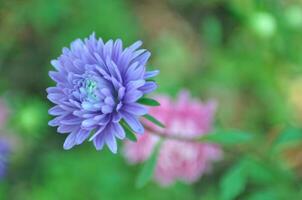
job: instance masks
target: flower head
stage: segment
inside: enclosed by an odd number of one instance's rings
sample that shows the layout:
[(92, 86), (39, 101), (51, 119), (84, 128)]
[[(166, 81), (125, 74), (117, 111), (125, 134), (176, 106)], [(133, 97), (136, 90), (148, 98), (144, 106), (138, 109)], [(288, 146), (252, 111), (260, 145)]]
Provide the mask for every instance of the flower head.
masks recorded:
[(125, 132), (119, 121), (123, 120), (137, 133), (144, 133), (144, 128), (140, 122), (139, 117), (147, 113), (147, 108), (137, 102), (142, 96), (155, 90), (157, 86), (155, 82), (148, 79), (157, 75), (159, 71), (146, 71), (146, 64), (150, 56), (150, 52), (144, 49), (138, 49), (143, 43), (139, 41), (124, 49), (120, 39), (115, 41), (111, 40), (104, 43), (102, 39), (97, 39), (93, 33), (91, 36), (83, 41), (78, 39), (71, 43), (70, 49), (63, 47), (63, 53), (58, 59), (51, 62), (56, 70), (49, 73), (50, 77), (56, 82), (56, 86), (47, 89), (48, 95), (48, 99), (56, 105), (48, 111), (50, 114), (56, 116), (53, 120), (48, 123), (52, 126), (58, 126), (57, 132), (68, 134), (64, 144), (64, 149), (70, 149), (75, 145), (79, 145), (90, 136), (90, 141), (92, 141), (97, 150), (101, 150), (106, 143), (112, 152), (116, 153), (117, 149), (116, 138), (125, 139)]
[[(156, 99), (161, 103), (161, 106), (152, 108), (149, 112), (159, 119), (166, 125), (166, 129), (163, 129), (150, 125), (159, 134), (166, 136), (161, 146), (158, 157), (155, 173), (155, 179), (162, 185), (171, 185), (174, 181), (179, 180), (189, 183), (196, 181), (203, 174), (211, 168), (212, 161), (218, 160), (221, 156), (221, 151), (218, 146), (210, 144), (203, 144), (186, 140), (185, 139), (193, 139), (201, 135), (206, 134), (212, 129), (212, 124), (216, 108), (216, 104), (213, 102), (204, 103), (190, 99), (187, 92), (182, 92), (176, 102), (165, 96), (160, 96)], [(159, 141), (159, 136), (158, 136), (152, 132), (148, 132), (141, 136), (140, 136), (137, 143), (126, 141), (124, 148), (124, 154), (130, 163), (138, 163), (147, 160), (150, 156), (155, 146)], [(182, 138), (185, 140), (178, 140), (172, 139), (169, 135)]]
[(10, 146), (8, 140), (2, 137), (0, 139), (0, 179), (4, 177), (6, 173), (8, 158), (10, 154)]

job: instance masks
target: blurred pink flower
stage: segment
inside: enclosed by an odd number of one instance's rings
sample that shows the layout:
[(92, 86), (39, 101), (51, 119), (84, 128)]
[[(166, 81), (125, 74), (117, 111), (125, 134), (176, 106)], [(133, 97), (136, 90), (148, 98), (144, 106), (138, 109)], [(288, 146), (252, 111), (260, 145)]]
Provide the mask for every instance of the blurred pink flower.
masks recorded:
[[(126, 141), (124, 148), (124, 155), (130, 163), (139, 163), (148, 159), (152, 152), (156, 144), (159, 140), (159, 136), (157, 134), (176, 136), (189, 139), (211, 132), (213, 120), (216, 109), (216, 103), (211, 101), (206, 103), (201, 102), (190, 98), (187, 92), (181, 92), (176, 102), (165, 96), (159, 96), (156, 98), (162, 105), (158, 107), (154, 107), (150, 109), (150, 114), (154, 116), (165, 124), (166, 128), (164, 129), (156, 127), (150, 123), (145, 122), (145, 124), (155, 130), (158, 134), (147, 132), (143, 135), (139, 136), (137, 143)], [(182, 141), (168, 138), (163, 141), (159, 154), (157, 165), (155, 171), (155, 178), (161, 185), (166, 186), (171, 184), (177, 180), (180, 180), (189, 183), (197, 181), (203, 174), (211, 169), (212, 161), (220, 160), (222, 153), (218, 146), (211, 144), (202, 144), (184, 140)]]

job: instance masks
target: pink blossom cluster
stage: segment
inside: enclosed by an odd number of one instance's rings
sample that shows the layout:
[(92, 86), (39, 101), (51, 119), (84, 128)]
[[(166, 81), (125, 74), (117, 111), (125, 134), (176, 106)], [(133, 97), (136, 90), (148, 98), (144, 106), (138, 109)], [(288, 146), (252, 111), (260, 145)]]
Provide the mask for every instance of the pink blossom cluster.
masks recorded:
[[(216, 109), (216, 103), (212, 101), (205, 103), (190, 98), (188, 92), (182, 92), (175, 103), (167, 96), (158, 96), (156, 99), (160, 102), (160, 106), (151, 108), (150, 113), (166, 125), (165, 129), (159, 128), (147, 122), (144, 124), (152, 128), (152, 132), (148, 131), (139, 137), (137, 142), (126, 141), (124, 148), (124, 155), (131, 164), (140, 163), (148, 159), (152, 153), (156, 144), (158, 143), (161, 135), (165, 136), (160, 148), (154, 177), (157, 182), (163, 186), (167, 186), (178, 180), (188, 183), (192, 183), (196, 181), (205, 173), (211, 169), (212, 162), (220, 159), (222, 155), (220, 148), (216, 145), (193, 142), (191, 139), (193, 139), (204, 134), (208, 134), (211, 130), (214, 116)], [(175, 139), (175, 137), (184, 139)]]

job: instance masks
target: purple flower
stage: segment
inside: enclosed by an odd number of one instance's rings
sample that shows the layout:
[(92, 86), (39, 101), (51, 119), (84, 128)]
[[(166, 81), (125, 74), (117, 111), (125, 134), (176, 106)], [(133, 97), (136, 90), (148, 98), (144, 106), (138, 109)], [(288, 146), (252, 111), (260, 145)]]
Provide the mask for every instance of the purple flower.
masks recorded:
[(10, 152), (10, 146), (8, 142), (5, 138), (0, 138), (0, 179), (4, 177), (6, 173), (8, 159)]
[(48, 95), (48, 99), (56, 105), (48, 111), (50, 115), (57, 116), (49, 122), (49, 126), (58, 126), (57, 131), (63, 134), (68, 134), (64, 144), (64, 149), (69, 149), (76, 145), (80, 144), (90, 136), (89, 140), (93, 142), (97, 150), (101, 150), (105, 143), (113, 153), (117, 153), (117, 147), (116, 138), (125, 139), (125, 132), (119, 121), (123, 120), (137, 133), (144, 133), (144, 128), (138, 118), (148, 112), (146, 107), (136, 102), (144, 95), (154, 91), (157, 87), (156, 82), (147, 80), (157, 75), (159, 71), (150, 71), (146, 72), (146, 64), (150, 56), (150, 52), (144, 49), (139, 49), (143, 42), (139, 41), (124, 49), (121, 40), (110, 40), (104, 43), (102, 39), (96, 39), (95, 34), (93, 34), (83, 41), (78, 39), (71, 43), (70, 49), (64, 48), (61, 56), (56, 60), (52, 60), (51, 63), (57, 71), (49, 71), (49, 76), (56, 82), (56, 86), (47, 89)]

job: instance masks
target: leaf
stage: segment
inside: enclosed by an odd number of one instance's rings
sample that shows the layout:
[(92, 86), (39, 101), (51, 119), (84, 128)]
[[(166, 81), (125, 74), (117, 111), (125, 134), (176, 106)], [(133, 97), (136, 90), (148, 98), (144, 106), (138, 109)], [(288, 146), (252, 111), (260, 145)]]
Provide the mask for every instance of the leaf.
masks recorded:
[(156, 145), (149, 159), (147, 160), (138, 176), (136, 183), (136, 187), (138, 188), (142, 188), (143, 187), (149, 182), (153, 175), (154, 170), (157, 162), (157, 159), (161, 144), (161, 141), (159, 141)]
[(165, 128), (165, 124), (164, 126), (162, 123), (152, 116), (148, 114), (144, 115), (144, 117), (148, 120), (152, 122), (158, 126), (162, 128)]
[(220, 192), (221, 198), (223, 200), (232, 200), (239, 196), (238, 195), (244, 191), (246, 185), (247, 179), (247, 177), (245, 173), (244, 168), (241, 162), (240, 162), (237, 164), (229, 170), (226, 173), (222, 178), (220, 182), (220, 186), (221, 194)]
[(161, 104), (159, 102), (153, 99), (149, 98), (142, 98), (137, 101), (138, 103), (150, 106), (158, 106)]
[(266, 162), (260, 159), (252, 157), (253, 156), (245, 156), (245, 157), (240, 160), (242, 160), (241, 163), (243, 163), (245, 167), (244, 167), (247, 174), (249, 178), (249, 181), (259, 184), (270, 184), (274, 182), (279, 180), (279, 174), (276, 174), (276, 168), (277, 168), (274, 164), (273, 168)]
[(247, 195), (247, 200), (271, 200), (280, 199), (280, 193), (278, 196), (279, 191), (276, 191), (274, 187), (267, 189), (263, 189), (258, 191), (254, 193), (251, 193), (248, 197)]
[(300, 129), (296, 128), (287, 128), (282, 132), (276, 140), (274, 144), (275, 147), (282, 145), (290, 144), (302, 141), (302, 131)]
[(236, 144), (243, 143), (250, 141), (252, 138), (253, 140), (253, 135), (249, 134), (245, 132), (233, 131), (230, 131), (226, 132), (218, 132), (210, 134), (205, 135), (199, 138), (198, 140), (204, 142), (208, 142), (226, 145)]
[(126, 133), (126, 137), (130, 140), (134, 142), (137, 142), (137, 139), (135, 134), (129, 126), (124, 120), (121, 120), (120, 124), (121, 124), (124, 129), (125, 133)]

